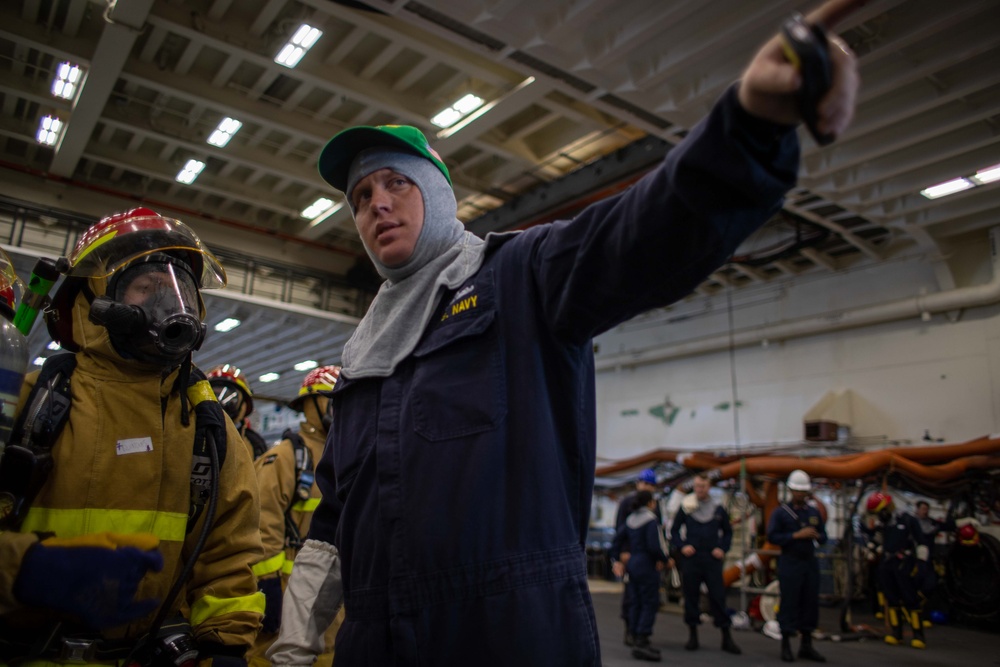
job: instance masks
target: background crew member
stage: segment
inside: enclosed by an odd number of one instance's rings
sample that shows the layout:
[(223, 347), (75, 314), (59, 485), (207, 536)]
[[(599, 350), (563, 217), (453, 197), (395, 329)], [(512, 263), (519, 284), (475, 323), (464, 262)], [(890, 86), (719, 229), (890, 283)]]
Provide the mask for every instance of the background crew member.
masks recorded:
[[(261, 533), (265, 559), (252, 567), (267, 601), (263, 628), (249, 656), (251, 667), (266, 667), (271, 663), (263, 656), (277, 636), (284, 612), (295, 613), (294, 607), (283, 611), (282, 602), (283, 589), (293, 571), (293, 564), (308, 532), (314, 510), (319, 503), (320, 492), (315, 482), (315, 463), (320, 461), (330, 426), (329, 393), (333, 390), (340, 372), (338, 366), (321, 366), (310, 371), (305, 377), (296, 397), (288, 405), (304, 417), (297, 432), (286, 431), (281, 441), (255, 462), (261, 501)], [(342, 616), (321, 630), (324, 642), (316, 663), (320, 667), (329, 667), (333, 659), (333, 644)]]
[(811, 481), (807, 473), (797, 469), (789, 475), (786, 485), (791, 495), (791, 502), (784, 503), (772, 512), (767, 531), (767, 540), (782, 549), (778, 562), (778, 576), (781, 595), (777, 618), (782, 632), (781, 659), (787, 662), (794, 661), (789, 639), (797, 633), (801, 633), (801, 641), (797, 657), (824, 663), (826, 659), (812, 646), (812, 633), (818, 623), (819, 568), (815, 553), (815, 544), (824, 544), (827, 540), (824, 521), (818, 509), (807, 503), (811, 488)]
[(613, 559), (620, 559), (623, 545), (627, 542), (631, 551), (625, 566), (629, 576), (631, 591), (627, 623), (633, 638), (633, 657), (645, 660), (660, 661), (660, 651), (650, 646), (649, 640), (659, 606), (659, 591), (660, 571), (670, 558), (663, 548), (661, 531), (654, 508), (658, 504), (650, 491), (643, 490), (636, 493), (634, 510), (627, 518), (622, 528), (617, 531), (611, 550)]
[[(319, 157), (320, 176), (347, 196), (362, 242), (385, 282), (343, 352), (343, 372), (331, 397), (335, 418), (317, 477), (323, 495), (309, 537), (330, 545), (328, 596), (333, 599), (340, 564), (346, 616), (337, 638), (337, 658), (347, 664), (422, 665), (599, 665), (601, 660), (584, 554), (593, 491), (596, 448), (593, 337), (644, 311), (681, 299), (727, 258), (740, 242), (775, 212), (798, 171), (796, 75), (775, 37), (760, 50), (739, 84), (734, 84), (663, 162), (626, 191), (588, 207), (574, 219), (480, 240), (456, 218), (457, 204), (447, 168), (417, 128), (405, 126), (352, 127), (332, 138)], [(839, 40), (832, 45), (833, 89), (818, 105), (821, 130), (839, 134), (851, 119), (857, 86), (853, 58)], [(835, 22), (841, 2), (813, 17)]]
[(732, 531), (728, 514), (724, 508), (713, 500), (710, 495), (711, 483), (706, 474), (698, 474), (693, 480), (693, 492), (685, 497), (674, 519), (671, 531), (672, 543), (681, 553), (681, 570), (685, 609), (685, 622), (689, 627), (689, 638), (684, 648), (688, 650), (695, 650), (699, 648), (697, 628), (700, 623), (700, 588), (703, 582), (707, 588), (708, 599), (715, 626), (721, 629), (722, 637), (721, 650), (734, 654), (741, 654), (740, 650), (733, 640), (730, 632), (731, 620), (726, 610), (725, 591), (722, 574), (723, 560), (731, 545)]
[[(162, 611), (177, 640), (172, 647), (187, 647), (218, 664), (240, 665), (256, 634), (265, 605), (249, 566), (260, 557), (258, 498), (251, 460), (234, 426), (221, 410), (205, 377), (189, 361), (204, 333), (204, 306), (198, 289), (225, 285), (223, 267), (185, 224), (141, 208), (100, 220), (81, 236), (46, 318), (51, 336), (70, 354), (51, 357), (40, 373), (59, 367), (61, 375), (41, 381), (38, 372), (27, 377), (21, 399), (21, 412), (51, 411), (68, 374), (68, 420), (53, 433), (52, 465), (18, 532), (5, 531), (0, 560), (0, 648), (4, 662), (22, 659), (116, 664), (129, 656), (147, 665), (153, 645), (139, 643), (151, 630), (156, 613), (176, 581), (180, 592)], [(218, 475), (209, 474), (213, 459), (219, 463)], [(2, 465), (8, 465), (12, 449), (8, 446)], [(36, 382), (47, 391), (31, 392)]]
[(898, 645), (902, 640), (902, 618), (911, 625), (913, 634), (912, 648), (926, 648), (921, 613), (922, 602), (920, 594), (918, 561), (927, 561), (929, 553), (919, 521), (913, 515), (903, 512), (896, 512), (892, 496), (882, 492), (875, 492), (867, 500), (867, 511), (878, 519), (883, 545), (883, 556), (879, 568), (880, 583), (887, 601), (890, 632), (883, 638), (887, 644)]
[[(637, 495), (642, 491), (650, 491), (655, 501), (657, 488), (655, 471), (651, 468), (641, 471), (635, 483), (635, 489), (624, 497), (619, 504), (617, 509), (615, 527), (616, 533), (622, 529), (628, 517), (636, 508)], [(631, 588), (629, 579), (626, 575), (625, 566), (629, 557), (629, 545), (627, 537), (621, 547), (620, 560), (615, 560), (613, 564), (613, 575), (623, 579), (623, 591), (621, 613), (625, 628), (624, 641), (626, 645), (631, 646), (633, 641), (632, 635), (629, 629), (629, 611), (631, 603)], [(658, 526), (662, 526), (662, 518), (658, 501), (653, 509)]]
[(206, 375), (220, 404), (236, 426), (251, 453), (254, 460), (267, 450), (267, 443), (262, 436), (250, 427), (249, 417), (253, 412), (253, 396), (248, 380), (238, 367), (231, 364), (223, 364), (211, 369)]

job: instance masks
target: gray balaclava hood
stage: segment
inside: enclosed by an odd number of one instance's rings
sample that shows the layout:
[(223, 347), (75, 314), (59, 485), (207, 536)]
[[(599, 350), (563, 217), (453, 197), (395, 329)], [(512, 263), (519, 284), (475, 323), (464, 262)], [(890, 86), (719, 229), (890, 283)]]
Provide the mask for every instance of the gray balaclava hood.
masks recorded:
[[(351, 194), (358, 182), (368, 175), (383, 168), (389, 168), (405, 176), (414, 182), (422, 195), (424, 206), (424, 217), (423, 226), (411, 257), (401, 265), (389, 267), (380, 262), (370, 248), (365, 249), (380, 274), (392, 282), (398, 282), (406, 278), (446, 251), (466, 232), (464, 226), (457, 218), (457, 205), (453, 190), (440, 170), (427, 159), (397, 150), (379, 147), (365, 150), (356, 157), (349, 170), (347, 192)], [(352, 212), (356, 215), (353, 199), (349, 194), (348, 199)]]
[(486, 247), (482, 239), (468, 232), (456, 216), (457, 206), (453, 190), (441, 171), (426, 158), (391, 148), (371, 148), (358, 154), (350, 167), (346, 193), (352, 212), (356, 214), (351, 195), (353, 189), (362, 178), (380, 169), (390, 168), (412, 180), (420, 191), (424, 205), (423, 225), (411, 257), (398, 266), (389, 267), (381, 263), (366, 245), (366, 250), (380, 274), (386, 278), (371, 306), (344, 349), (342, 374), (348, 378), (390, 376), (398, 364), (413, 351), (431, 317), (441, 291), (458, 287), (476, 272), (482, 263)]

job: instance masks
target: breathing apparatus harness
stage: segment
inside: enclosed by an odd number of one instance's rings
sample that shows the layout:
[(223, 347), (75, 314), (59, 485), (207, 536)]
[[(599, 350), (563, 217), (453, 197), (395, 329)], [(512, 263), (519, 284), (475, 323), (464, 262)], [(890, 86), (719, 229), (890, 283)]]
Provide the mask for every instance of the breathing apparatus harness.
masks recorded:
[(296, 432), (289, 429), (282, 433), (282, 439), (287, 439), (292, 443), (295, 459), (296, 487), (290, 502), (285, 511), (285, 543), (287, 548), (297, 549), (301, 548), (303, 541), (300, 531), (291, 515), (292, 510), (297, 502), (304, 502), (309, 500), (313, 484), (315, 480), (314, 464), (311, 452), (301, 436)]
[[(58, 623), (47, 631), (42, 641), (0, 639), (0, 646), (10, 650), (23, 649), (31, 658), (52, 657), (64, 659), (124, 659), (124, 665), (163, 665), (178, 667), (194, 663), (198, 654), (189, 624), (176, 613), (168, 617), (204, 546), (214, 523), (219, 493), (219, 473), (226, 456), (226, 418), (204, 374), (191, 365), (189, 356), (182, 365), (175, 387), (181, 386), (181, 421), (184, 426), (190, 425), (189, 408), (193, 407), (196, 423), (190, 479), (190, 502), (186, 531), (189, 535), (204, 512), (204, 520), (191, 554), (162, 603), (147, 634), (137, 641), (115, 642), (71, 637), (62, 633), (63, 623)], [(0, 528), (13, 531), (20, 527), (36, 495), (47, 480), (52, 468), (52, 449), (69, 417), (71, 376), (76, 366), (76, 354), (57, 354), (47, 359), (13, 428), (12, 439), (0, 463)]]

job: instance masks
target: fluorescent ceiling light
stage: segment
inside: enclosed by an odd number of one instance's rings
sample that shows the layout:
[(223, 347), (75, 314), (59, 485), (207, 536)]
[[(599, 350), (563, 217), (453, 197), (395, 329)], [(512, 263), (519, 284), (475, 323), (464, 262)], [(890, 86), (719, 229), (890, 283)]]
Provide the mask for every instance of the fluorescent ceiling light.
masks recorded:
[(280, 374), (275, 372), (270, 372), (262, 375), (258, 378), (260, 382), (267, 383), (274, 381), (280, 378)]
[(191, 184), (198, 176), (205, 167), (205, 163), (194, 159), (189, 159), (182, 169), (175, 178), (176, 181), (185, 184)]
[(928, 199), (935, 199), (962, 191), (976, 186), (973, 182), (966, 178), (962, 177), (932, 186), (919, 192)]
[(484, 99), (472, 94), (466, 94), (452, 105), (435, 115), (429, 122), (439, 127), (446, 128), (455, 124), (463, 117), (474, 111), (483, 105)]
[(318, 362), (314, 360), (305, 360), (294, 365), (294, 369), (297, 371), (305, 371), (313, 369), (318, 366)]
[(82, 73), (81, 67), (69, 62), (63, 62), (56, 68), (56, 75), (52, 83), (51, 91), (53, 95), (60, 98), (72, 100), (75, 96)]
[(38, 142), (44, 145), (50, 146), (54, 146), (58, 140), (64, 125), (62, 121), (55, 117), (47, 115), (42, 118), (36, 136)]
[(988, 183), (1000, 180), (1000, 164), (992, 166), (978, 171), (972, 179), (980, 184)]
[(218, 126), (207, 139), (207, 143), (219, 147), (224, 147), (242, 126), (241, 122), (230, 117), (226, 117), (220, 122)]
[(227, 332), (241, 325), (241, 320), (234, 318), (226, 318), (215, 325), (213, 330), (220, 332)]
[(281, 49), (273, 61), (289, 68), (294, 68), (309, 49), (313, 46), (323, 33), (319, 30), (304, 23), (295, 33), (292, 37)]
[(50, 341), (46, 347), (48, 349), (53, 351), (61, 349), (61, 345), (55, 341)]
[(309, 228), (314, 227), (324, 221), (338, 211), (344, 206), (344, 202), (337, 202), (331, 207), (317, 217), (315, 217), (309, 224)]
[(46, 358), (41, 356), (37, 356), (33, 361), (33, 365), (38, 366), (42, 366), (44, 363)]
[(325, 197), (319, 198), (301, 212), (300, 216), (304, 218), (312, 220), (329, 209), (334, 205), (334, 201)]

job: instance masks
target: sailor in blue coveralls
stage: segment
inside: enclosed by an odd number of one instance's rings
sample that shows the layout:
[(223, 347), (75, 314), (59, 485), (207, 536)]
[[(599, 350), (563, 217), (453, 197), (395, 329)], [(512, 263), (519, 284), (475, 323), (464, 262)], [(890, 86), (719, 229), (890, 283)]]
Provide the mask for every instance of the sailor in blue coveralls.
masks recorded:
[[(650, 468), (642, 470), (635, 482), (636, 490), (626, 495), (620, 502), (616, 513), (615, 528), (616, 532), (621, 530), (629, 516), (635, 510), (637, 494), (644, 490), (652, 494), (655, 501), (657, 489), (655, 470)], [(625, 624), (624, 644), (632, 647), (634, 640), (629, 625), (629, 618), (631, 603), (632, 588), (629, 577), (625, 576), (625, 566), (630, 550), (627, 538), (621, 546), (620, 560), (613, 560), (613, 572), (616, 577), (622, 578), (624, 582), (621, 611), (621, 617)], [(658, 525), (662, 525), (662, 516), (658, 502), (653, 509)]]
[(732, 532), (728, 512), (710, 497), (711, 480), (704, 474), (698, 474), (693, 480), (693, 493), (686, 496), (672, 523), (671, 536), (673, 545), (680, 551), (682, 583), (685, 606), (685, 622), (689, 627), (689, 639), (685, 646), (686, 650), (695, 650), (699, 648), (697, 628), (700, 623), (700, 588), (703, 582), (707, 588), (709, 602), (715, 625), (722, 633), (722, 650), (735, 654), (742, 653), (730, 634), (731, 621), (725, 605), (725, 588), (722, 575), (723, 561), (731, 546)]
[(780, 590), (780, 603), (777, 619), (782, 631), (781, 659), (787, 662), (794, 661), (789, 639), (799, 632), (802, 638), (797, 657), (824, 663), (825, 659), (812, 645), (812, 633), (818, 623), (819, 568), (815, 553), (815, 544), (824, 544), (827, 540), (824, 521), (818, 509), (806, 502), (811, 490), (811, 481), (807, 473), (796, 469), (789, 476), (786, 484), (791, 494), (791, 501), (783, 504), (773, 511), (767, 529), (767, 540), (782, 549), (778, 561), (778, 575)]
[(661, 540), (660, 524), (654, 509), (657, 503), (650, 491), (641, 490), (635, 496), (634, 509), (616, 533), (611, 549), (611, 555), (616, 561), (620, 558), (623, 548), (627, 543), (630, 555), (626, 565), (631, 589), (627, 622), (633, 638), (633, 658), (660, 661), (660, 651), (650, 646), (649, 641), (659, 604), (659, 592), (660, 572), (669, 559)]
[[(601, 665), (596, 622), (588, 587), (585, 550), (596, 464), (596, 421), (593, 337), (643, 312), (684, 297), (729, 257), (736, 247), (778, 209), (798, 170), (797, 77), (775, 37), (761, 49), (743, 76), (657, 167), (625, 191), (590, 206), (573, 219), (480, 240), (456, 218), (457, 205), (448, 168), (417, 128), (405, 126), (354, 127), (332, 138), (318, 160), (321, 177), (345, 193), (365, 248), (385, 282), (344, 350), (342, 374), (331, 397), (333, 422), (316, 478), (323, 495), (286, 591), (281, 634), (268, 654), (274, 665), (307, 664), (315, 627), (325, 627), (343, 597), (346, 617), (336, 640), (335, 665), (523, 667)], [(851, 119), (858, 84), (853, 55), (837, 40), (831, 46), (834, 88), (818, 105), (821, 130), (839, 134)], [(828, 28), (835, 3), (823, 9)]]

